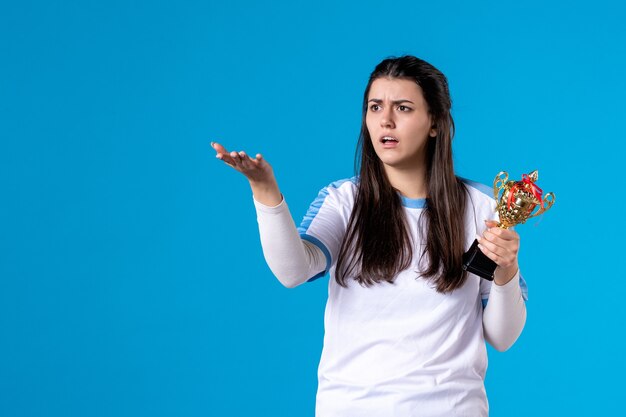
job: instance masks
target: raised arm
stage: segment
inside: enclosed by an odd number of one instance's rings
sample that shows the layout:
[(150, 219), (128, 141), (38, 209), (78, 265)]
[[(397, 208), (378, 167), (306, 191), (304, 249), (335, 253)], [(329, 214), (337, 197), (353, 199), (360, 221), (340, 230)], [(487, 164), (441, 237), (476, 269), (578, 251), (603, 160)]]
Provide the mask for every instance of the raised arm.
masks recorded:
[(307, 241), (303, 241), (299, 235), (286, 203), (280, 191), (271, 166), (259, 153), (254, 159), (249, 157), (243, 152), (229, 152), (221, 145), (217, 143), (211, 143), (212, 147), (217, 151), (216, 157), (246, 176), (252, 189), (254, 202), (257, 213), (261, 243), (266, 262), (276, 277), (284, 286), (291, 288), (297, 286), (325, 269), (326, 264), (324, 255), (318, 247)]

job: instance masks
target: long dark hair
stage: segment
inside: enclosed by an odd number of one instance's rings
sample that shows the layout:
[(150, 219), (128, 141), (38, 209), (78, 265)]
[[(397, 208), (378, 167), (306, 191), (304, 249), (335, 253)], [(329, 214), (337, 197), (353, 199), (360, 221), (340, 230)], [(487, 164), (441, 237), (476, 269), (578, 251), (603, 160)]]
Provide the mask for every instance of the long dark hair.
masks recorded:
[(428, 258), (427, 268), (419, 273), (424, 277), (433, 281), (438, 292), (449, 292), (462, 286), (467, 276), (462, 268), (462, 256), (465, 244), (464, 218), (467, 196), (464, 184), (454, 174), (451, 143), (454, 133), (454, 124), (451, 114), (451, 100), (446, 76), (430, 64), (413, 56), (384, 59), (371, 74), (363, 97), (362, 122), (355, 161), (355, 169), (359, 177), (355, 202), (338, 257), (335, 276), (338, 284), (347, 287), (346, 278), (351, 276), (362, 285), (369, 286), (385, 281), (392, 283), (396, 275), (411, 266), (413, 249), (407, 222), (399, 193), (393, 188), (375, 151), (366, 124), (369, 91), (374, 80), (384, 77), (407, 79), (416, 82), (421, 89), (436, 131), (436, 137), (429, 137), (426, 146), (426, 169), (427, 193), (425, 209), (420, 220), (426, 222), (426, 227), (417, 228), (426, 232), (426, 244), (420, 256)]

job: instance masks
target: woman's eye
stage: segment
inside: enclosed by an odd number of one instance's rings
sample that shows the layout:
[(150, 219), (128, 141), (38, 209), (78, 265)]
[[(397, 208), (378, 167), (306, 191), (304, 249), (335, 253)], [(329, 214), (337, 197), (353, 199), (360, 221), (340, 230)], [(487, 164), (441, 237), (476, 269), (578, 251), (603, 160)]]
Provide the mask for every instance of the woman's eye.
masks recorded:
[(373, 111), (378, 111), (380, 108), (380, 106), (376, 104), (372, 104), (370, 107), (370, 110)]
[(406, 106), (402, 105), (397, 108), (402, 112), (410, 111), (410, 108)]

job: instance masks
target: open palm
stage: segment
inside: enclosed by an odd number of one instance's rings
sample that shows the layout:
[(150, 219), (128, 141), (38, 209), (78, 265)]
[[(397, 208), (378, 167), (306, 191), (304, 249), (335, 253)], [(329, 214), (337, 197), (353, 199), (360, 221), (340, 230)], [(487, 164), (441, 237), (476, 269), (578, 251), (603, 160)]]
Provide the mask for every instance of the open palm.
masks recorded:
[(270, 183), (274, 181), (274, 177), (273, 170), (270, 164), (263, 158), (261, 154), (257, 154), (255, 158), (251, 158), (243, 151), (237, 152), (233, 151), (229, 153), (222, 145), (216, 142), (212, 142), (211, 144), (214, 150), (217, 152), (216, 157), (224, 162), (247, 177), (250, 182), (257, 183)]

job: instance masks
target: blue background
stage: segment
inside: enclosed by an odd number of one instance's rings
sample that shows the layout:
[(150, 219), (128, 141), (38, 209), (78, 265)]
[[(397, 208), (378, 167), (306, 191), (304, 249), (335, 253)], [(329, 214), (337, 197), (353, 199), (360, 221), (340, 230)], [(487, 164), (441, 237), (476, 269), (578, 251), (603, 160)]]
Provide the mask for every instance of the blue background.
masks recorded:
[(503, 168), (515, 177), (538, 168), (541, 188), (557, 193), (557, 204), (545, 216), (517, 228), (522, 238), (520, 261), (529, 286), (528, 323), (519, 341), (505, 354), (491, 350), (486, 384), (493, 416), (611, 415), (622, 408), (622, 384), (613, 382), (626, 373), (623, 336), (624, 299), (622, 192), (626, 42), (624, 8), (618, 1), (430, 2), (316, 1), (265, 2), (43, 1), (2, 2), (0, 30), (0, 416), (313, 416), (328, 277), (291, 290), (282, 287), (263, 263), (251, 194), (245, 178), (214, 158), (209, 142), (216, 139), (231, 149), (262, 153), (269, 160), (298, 224), (319, 189), (336, 179), (351, 177), (363, 89), (374, 65), (387, 56), (410, 53), (428, 60), (448, 75), (454, 102), (456, 168), (460, 175), (488, 184)]

